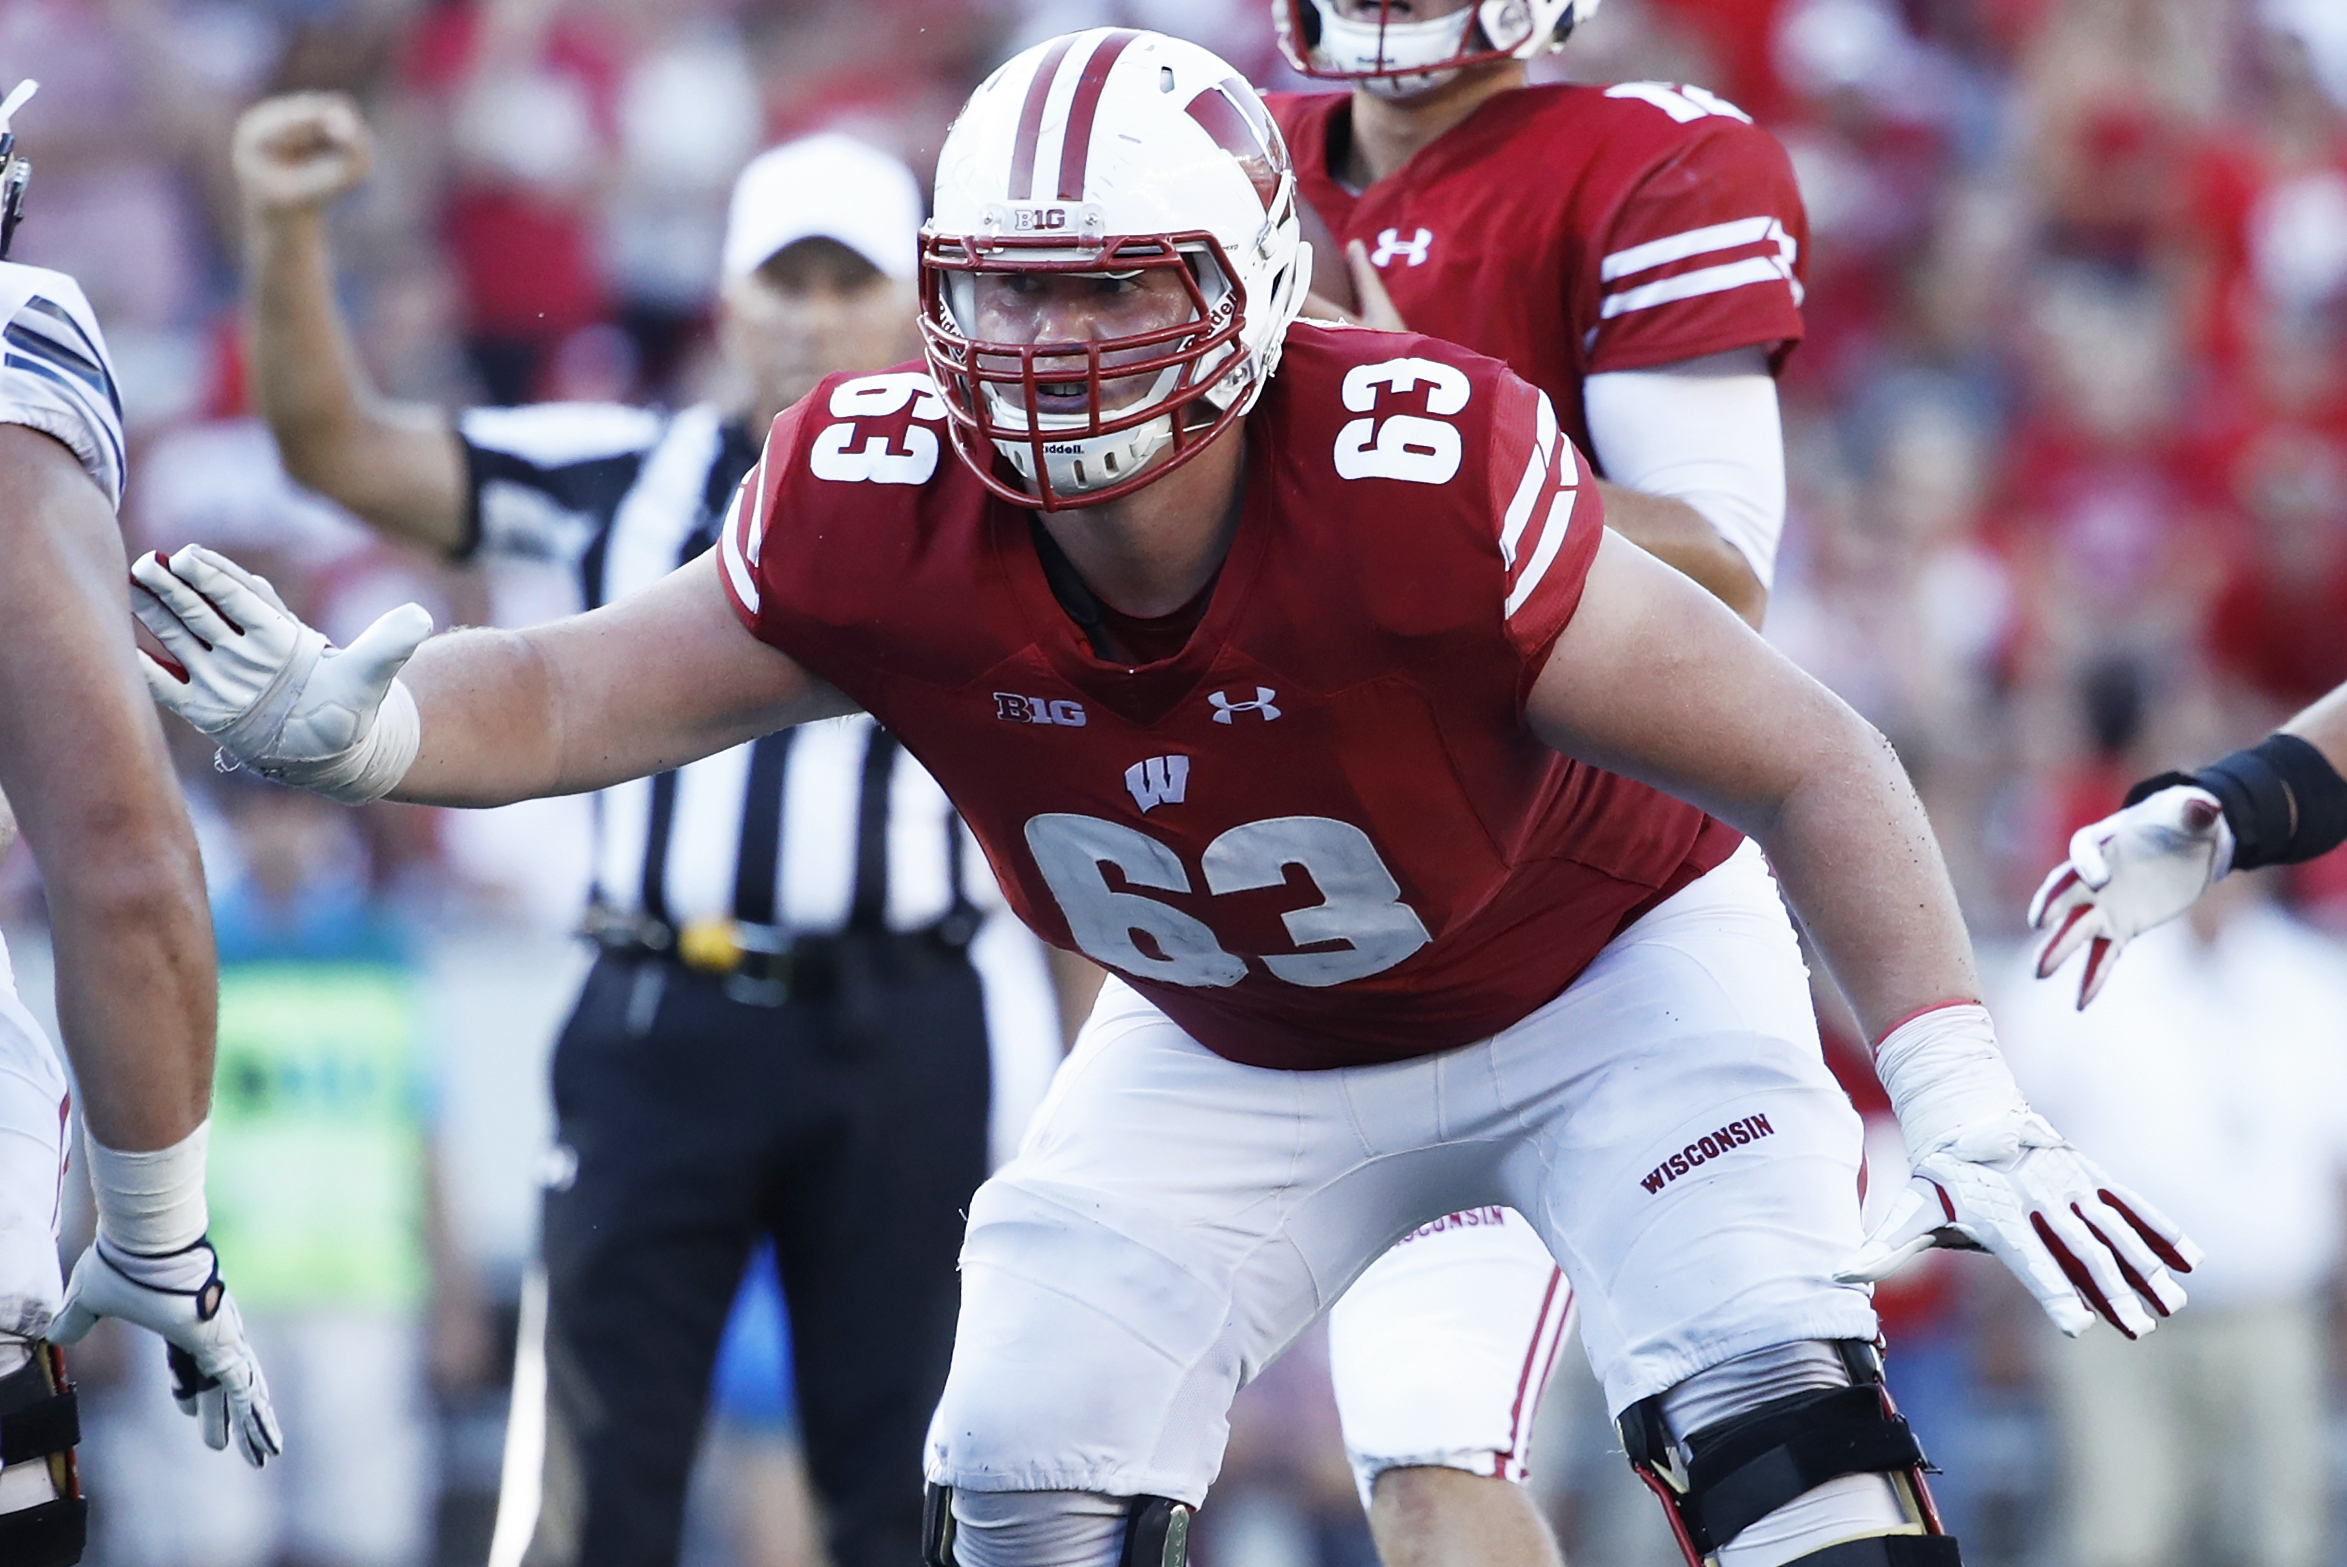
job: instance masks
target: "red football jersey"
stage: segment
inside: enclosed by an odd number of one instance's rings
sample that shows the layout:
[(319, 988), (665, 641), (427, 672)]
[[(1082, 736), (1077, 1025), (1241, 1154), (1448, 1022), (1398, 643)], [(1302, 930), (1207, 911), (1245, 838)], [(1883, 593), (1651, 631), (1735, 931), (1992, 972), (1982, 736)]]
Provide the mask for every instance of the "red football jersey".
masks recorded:
[(1081, 951), (1125, 976), (1212, 1051), (1251, 1065), (1310, 1069), (1401, 1059), (1486, 1037), (1558, 994), (1628, 920), (1726, 857), (1737, 838), (1688, 804), (1549, 751), (1523, 718), (1528, 689), (1577, 604), (1603, 528), (1595, 489), (1543, 397), (1496, 362), (1427, 338), (1297, 325), (1276, 376), (1248, 420), (1243, 514), (1201, 622), (1176, 656), (1135, 667), (1101, 659), (1050, 589), (1025, 510), (994, 499), (949, 451), (933, 382), (918, 367), (824, 383), (776, 422), (720, 544), (726, 587), (753, 633), (848, 694), (894, 732), (940, 782), (984, 846), (1012, 906), (1045, 940)]
[(1798, 340), (1808, 221), (1782, 146), (1731, 105), (1698, 88), (1641, 82), (1611, 86), (1534, 86), (1500, 93), (1361, 196), (1347, 191), (1330, 172), (1350, 130), (1349, 93), (1271, 94), (1265, 98), (1289, 143), (1302, 193), (1341, 244), (1360, 239), (1408, 327), (1497, 357), (1550, 395), (1575, 443), (1588, 446), (1579, 383), (1590, 373), (1647, 368), (1737, 348), (1768, 347), (1775, 366)]

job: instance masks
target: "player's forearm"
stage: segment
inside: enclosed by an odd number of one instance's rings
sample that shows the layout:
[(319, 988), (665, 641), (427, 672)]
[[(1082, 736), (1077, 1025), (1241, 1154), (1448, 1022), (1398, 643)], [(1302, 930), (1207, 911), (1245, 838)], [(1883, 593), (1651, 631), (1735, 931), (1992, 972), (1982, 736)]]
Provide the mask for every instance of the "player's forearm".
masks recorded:
[(465, 629), (425, 642), (400, 675), (413, 694), (421, 723), (421, 749), (390, 798), (442, 806), (488, 807), (595, 786), (593, 780), (573, 781), (565, 776), (562, 718), (556, 678), (528, 632)]
[(2330, 692), (2287, 722), (2282, 731), (2303, 739), (2320, 751), (2333, 768), (2347, 776), (2347, 684)]
[(432, 407), (386, 402), (371, 391), (336, 302), (322, 215), (313, 210), (252, 216), (247, 223), (247, 307), (255, 398), (279, 446), (283, 463), (294, 480), (349, 507), (374, 526), (424, 547), (447, 550), (462, 544), (465, 498), (462, 453), (444, 414)]
[(1682, 500), (1632, 490), (1599, 479), (1607, 526), (1692, 579), (1756, 629), (1761, 623), (1769, 596), (1744, 556), (1714, 529), (1699, 511)]
[(213, 1021), (217, 1012), (215, 955), (202, 873), (191, 828), (175, 795), (157, 794), (151, 808), (169, 813), (159, 822), (141, 806), (133, 817), (98, 810), (84, 813), (85, 826), (52, 852), (35, 840), (46, 883), (56, 969), (56, 1000), (61, 1032), (75, 1066), (86, 1124), (100, 1144), (124, 1151), (146, 1151), (175, 1145), (205, 1119), (213, 1072)]
[(1790, 902), (1872, 1041), (1918, 1010), (1949, 1001), (1973, 1001), (1981, 996), (1969, 940), (1941, 854), (1922, 806), (1886, 739), (1845, 707), (1838, 721), (1821, 714), (1810, 720), (1824, 730), (1813, 734), (1802, 774), (1782, 799), (1740, 821), (1767, 853)]

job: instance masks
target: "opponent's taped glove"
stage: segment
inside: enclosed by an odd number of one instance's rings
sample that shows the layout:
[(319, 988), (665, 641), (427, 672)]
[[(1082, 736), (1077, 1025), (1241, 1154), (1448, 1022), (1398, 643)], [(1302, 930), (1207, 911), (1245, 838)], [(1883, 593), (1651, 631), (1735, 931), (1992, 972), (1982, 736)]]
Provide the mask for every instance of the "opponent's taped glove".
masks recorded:
[(1936, 1008), (1898, 1026), (1877, 1047), (1877, 1069), (1904, 1130), (1913, 1178), (1867, 1241), (1833, 1275), (1840, 1282), (1872, 1282), (1934, 1245), (1988, 1250), (2015, 1273), (2066, 1336), (2078, 1336), (2100, 1315), (2132, 1340), (2184, 1305), (2187, 1297), (2170, 1272), (2189, 1272), (2203, 1253), (2149, 1203), (2114, 1181), (2030, 1109), (1997, 1050), (1987, 1010), (1970, 1004)]
[(276, 781), (301, 786), (348, 804), (365, 804), (391, 791), (412, 764), (420, 742), (420, 721), (412, 695), (396, 675), (433, 628), (429, 614), (412, 602), (382, 616), (343, 651), (292, 615), (269, 583), (210, 550), (190, 544), (169, 559), (145, 554), (132, 564), (134, 612), (181, 667), (176, 670), (142, 652), (142, 670), (157, 701), (218, 742), (223, 754)]
[(50, 1337), (58, 1343), (76, 1343), (102, 1317), (114, 1317), (147, 1328), (165, 1339), (178, 1407), (196, 1418), (207, 1447), (225, 1449), (232, 1435), (245, 1461), (257, 1468), (282, 1451), (282, 1440), (263, 1373), (247, 1342), (240, 1315), (220, 1276), (217, 1256), (207, 1239), (165, 1256), (150, 1257), (119, 1251), (101, 1236), (78, 1261)]
[(2081, 1010), (2098, 995), (2123, 948), (2136, 936), (2179, 915), (2231, 868), (2236, 842), (2217, 796), (2194, 785), (2165, 788), (2071, 836), (2068, 859), (2047, 877), (2030, 904), (2029, 924), (2047, 934), (2036, 966), (2039, 979), (2049, 977), (2083, 945), (2088, 948), (2077, 1004)]

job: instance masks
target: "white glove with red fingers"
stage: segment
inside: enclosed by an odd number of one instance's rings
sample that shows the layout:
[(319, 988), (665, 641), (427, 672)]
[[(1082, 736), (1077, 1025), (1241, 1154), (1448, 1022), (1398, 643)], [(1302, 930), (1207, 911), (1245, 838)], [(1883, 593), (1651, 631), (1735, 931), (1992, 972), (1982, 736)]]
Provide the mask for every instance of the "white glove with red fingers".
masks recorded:
[(396, 675), (433, 628), (429, 613), (412, 603), (393, 609), (340, 651), (290, 612), (267, 580), (200, 546), (188, 545), (166, 560), (159, 554), (142, 555), (132, 565), (134, 611), (176, 662), (176, 668), (142, 652), (142, 667), (156, 700), (217, 742), (223, 755), (275, 780), (312, 790), (347, 804), (367, 804), (392, 790), (413, 762), (420, 744), (420, 720), (412, 694)]
[(1913, 1178), (1864, 1245), (1834, 1273), (1841, 1282), (1872, 1282), (1934, 1245), (1988, 1250), (2015, 1273), (2065, 1335), (2081, 1335), (2099, 1315), (2133, 1340), (2187, 1301), (2171, 1272), (2188, 1272), (2203, 1254), (2170, 1220), (2108, 1176), (2030, 1109), (1998, 1052), (1986, 1008), (1962, 1003), (1933, 1009), (1901, 1023), (1877, 1047), (1875, 1066), (1904, 1131)]
[(2028, 911), (2031, 926), (2047, 935), (2035, 970), (2040, 980), (2049, 977), (2081, 946), (2088, 947), (2077, 1006), (2083, 1010), (2099, 993), (2123, 948), (2136, 936), (2178, 916), (2231, 868), (2236, 843), (2217, 797), (2205, 790), (2181, 784), (2162, 790), (2072, 835), (2068, 859), (2045, 878)]

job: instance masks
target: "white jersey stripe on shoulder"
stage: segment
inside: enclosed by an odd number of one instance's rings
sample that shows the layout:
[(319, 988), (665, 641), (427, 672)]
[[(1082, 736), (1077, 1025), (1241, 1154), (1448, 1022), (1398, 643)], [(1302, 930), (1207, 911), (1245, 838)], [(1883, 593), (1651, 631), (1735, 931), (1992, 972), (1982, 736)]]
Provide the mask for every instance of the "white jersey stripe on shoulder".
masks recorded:
[(1525, 474), (1504, 516), (1501, 543), (1504, 567), (1513, 568), (1516, 556), (1516, 547), (1529, 520), (1556, 449), (1559, 427), (1552, 402), (1546, 393), (1536, 391), (1536, 443)]
[(1608, 296), (1601, 305), (1600, 319), (1610, 319), (1624, 313), (1755, 284), (1777, 283), (1792, 287), (1792, 281), (1774, 257), (1755, 257), (1665, 278)]
[[(740, 601), (754, 615), (761, 607), (754, 566), (762, 540), (761, 520), (763, 496), (763, 459), (736, 492), (720, 532), (720, 559), (728, 579)], [(753, 489), (760, 503), (745, 510), (741, 498)]]
[(1504, 566), (1512, 569), (1515, 563), (1517, 545), (1527, 524), (1547, 476), (1548, 466), (1544, 453), (1535, 446), (1521, 481), (1504, 515), (1500, 546)]
[(1692, 256), (1758, 242), (1769, 236), (1774, 219), (1766, 214), (1707, 226), (1644, 242), (1606, 255), (1601, 262), (1600, 279), (1607, 282)]
[(1541, 533), (1531, 559), (1503, 604), (1503, 618), (1511, 618), (1529, 598), (1556, 558), (1568, 532), (1578, 492), (1576, 487), (1559, 490), (1548, 510)]

